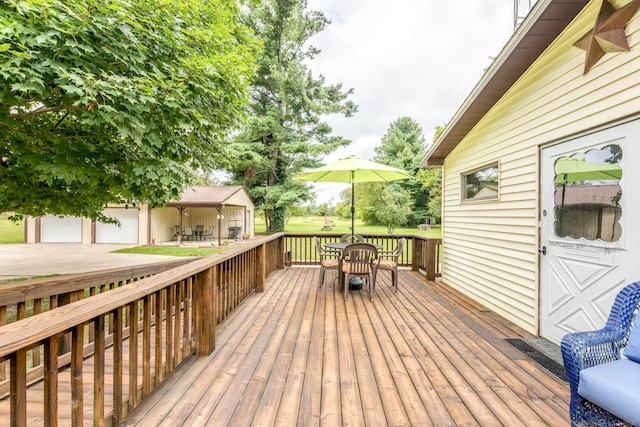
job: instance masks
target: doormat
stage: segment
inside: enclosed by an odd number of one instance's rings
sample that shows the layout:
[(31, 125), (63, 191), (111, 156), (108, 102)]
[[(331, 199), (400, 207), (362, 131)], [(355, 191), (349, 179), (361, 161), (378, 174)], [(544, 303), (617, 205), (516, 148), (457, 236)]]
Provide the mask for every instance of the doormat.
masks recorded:
[[(517, 338), (518, 339), (505, 339), (505, 341), (514, 347), (540, 366), (560, 380), (568, 384), (568, 378), (562, 363), (550, 356), (541, 350), (546, 348), (548, 353), (551, 351), (559, 352), (559, 348), (556, 346), (543, 339), (531, 339), (525, 340)], [(560, 354), (555, 356), (556, 359), (561, 358)], [(555, 349), (548, 350), (552, 345)]]

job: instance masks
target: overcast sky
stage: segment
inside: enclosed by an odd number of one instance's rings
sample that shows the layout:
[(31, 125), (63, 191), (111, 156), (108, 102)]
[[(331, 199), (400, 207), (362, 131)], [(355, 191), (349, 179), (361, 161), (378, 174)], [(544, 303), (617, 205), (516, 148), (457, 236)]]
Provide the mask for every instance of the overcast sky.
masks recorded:
[[(403, 116), (409, 116), (418, 122), (422, 128), (427, 144), (431, 143), (436, 127), (449, 121), (481, 78), (484, 71), (507, 43), (513, 32), (514, 0), (469, 0), (447, 1), (424, 0), (308, 0), (308, 10), (321, 10), (332, 22), (323, 32), (311, 39), (311, 44), (323, 51), (309, 65), (314, 75), (323, 74), (329, 83), (342, 83), (345, 89), (354, 88), (351, 100), (359, 106), (357, 114), (350, 118), (331, 116), (327, 118), (335, 133), (353, 141), (348, 147), (342, 148), (325, 158), (325, 164), (351, 154), (370, 159), (392, 122)], [(339, 200), (339, 192), (345, 185), (316, 184), (317, 203), (329, 202), (334, 206)]]

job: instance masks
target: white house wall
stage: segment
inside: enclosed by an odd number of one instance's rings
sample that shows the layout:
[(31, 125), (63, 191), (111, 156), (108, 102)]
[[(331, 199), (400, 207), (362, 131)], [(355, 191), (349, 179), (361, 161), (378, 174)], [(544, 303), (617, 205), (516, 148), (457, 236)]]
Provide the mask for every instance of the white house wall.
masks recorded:
[[(538, 333), (538, 285), (539, 151), (540, 146), (577, 134), (640, 112), (640, 13), (626, 26), (631, 53), (607, 54), (583, 77), (585, 52), (571, 45), (592, 27), (598, 13), (599, 1), (590, 5), (479, 123), (446, 159), (443, 171), (443, 237), (445, 243), (443, 257), (443, 281), (473, 298), (530, 332)], [(499, 161), (500, 175), (499, 199), (490, 201), (461, 202), (461, 174)], [(625, 2), (613, 2), (617, 8)]]
[(151, 209), (150, 234), (151, 239), (160, 242), (168, 241), (172, 240), (175, 230), (174, 225), (179, 225), (179, 212), (177, 208), (173, 207), (168, 207), (164, 208), (157, 208)]

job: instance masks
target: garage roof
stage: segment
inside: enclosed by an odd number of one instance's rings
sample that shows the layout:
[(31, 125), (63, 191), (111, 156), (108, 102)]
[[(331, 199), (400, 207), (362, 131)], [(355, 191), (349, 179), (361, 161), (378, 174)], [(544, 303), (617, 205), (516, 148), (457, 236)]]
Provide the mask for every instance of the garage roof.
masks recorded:
[(535, 6), (485, 74), (445, 128), (438, 140), (431, 146), (421, 163), (422, 168), (442, 165), (447, 156), (534, 62), (559, 35), (587, 4), (589, 0), (540, 0)]
[(212, 207), (228, 205), (229, 200), (239, 192), (243, 192), (248, 199), (246, 192), (242, 186), (195, 186), (187, 189), (183, 192), (179, 201), (171, 201), (166, 204), (170, 207)]

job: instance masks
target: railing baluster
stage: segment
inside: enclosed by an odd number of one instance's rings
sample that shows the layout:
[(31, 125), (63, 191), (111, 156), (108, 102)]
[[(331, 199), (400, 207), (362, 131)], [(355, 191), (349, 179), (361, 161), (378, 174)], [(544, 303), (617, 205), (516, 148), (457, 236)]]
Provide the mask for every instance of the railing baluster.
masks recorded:
[(174, 340), (173, 342), (174, 332), (173, 325), (174, 321), (175, 299), (176, 285), (172, 283), (167, 290), (166, 320), (166, 335), (165, 339), (166, 353), (165, 359), (166, 369), (168, 372), (172, 372), (175, 366), (174, 361)]
[(72, 410), (71, 416), (73, 427), (81, 426), (83, 423), (83, 405), (84, 401), (83, 390), (83, 357), (84, 335), (84, 325), (83, 324), (72, 327), (71, 338), (71, 388)]
[(175, 306), (175, 317), (174, 349), (174, 366), (178, 366), (181, 361), (181, 357), (182, 353), (180, 350), (181, 336), (182, 326), (181, 328), (182, 312), (182, 290), (184, 281), (180, 281), (177, 285), (176, 289)]
[(58, 336), (54, 335), (45, 341), (44, 348), (44, 418), (44, 426), (55, 427), (58, 423)]
[(94, 405), (94, 427), (100, 427), (104, 426), (105, 403), (104, 389), (105, 381), (105, 315), (100, 315), (93, 321), (94, 341)]
[(128, 305), (129, 341), (129, 403), (129, 412), (138, 405), (138, 381), (137, 377), (138, 373), (138, 336), (137, 332), (138, 320), (138, 301), (134, 301)]
[(124, 338), (123, 327), (123, 318), (125, 315), (125, 311), (124, 307), (118, 307), (113, 313), (113, 355), (114, 359), (113, 374), (113, 398), (112, 425), (115, 426), (119, 425), (123, 412), (122, 397), (123, 399), (123, 342)]
[(155, 293), (155, 342), (154, 346), (155, 354), (154, 377), (153, 387), (157, 386), (162, 380), (164, 377), (162, 358), (162, 346), (163, 324), (163, 308), (164, 298), (166, 294), (166, 289), (163, 289)]
[(147, 295), (143, 300), (143, 311), (142, 334), (143, 339), (142, 342), (142, 370), (143, 374), (142, 389), (142, 398), (149, 394), (152, 388), (151, 377), (151, 311), (152, 305), (151, 303), (152, 295)]

